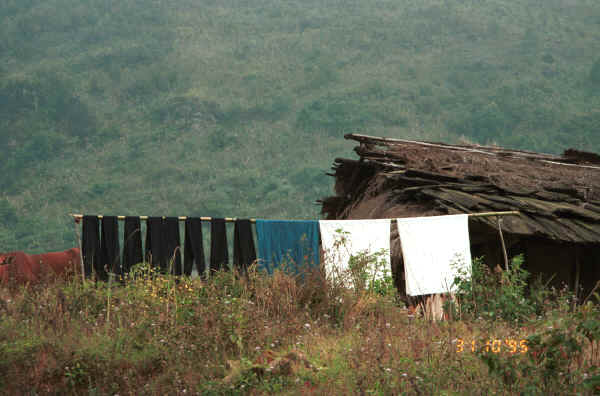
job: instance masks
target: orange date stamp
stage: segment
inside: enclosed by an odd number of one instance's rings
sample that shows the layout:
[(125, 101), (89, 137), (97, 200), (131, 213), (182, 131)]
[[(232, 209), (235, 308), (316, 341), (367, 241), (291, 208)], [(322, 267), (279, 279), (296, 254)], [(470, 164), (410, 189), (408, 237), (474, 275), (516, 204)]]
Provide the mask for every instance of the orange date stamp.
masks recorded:
[(523, 339), (518, 340), (516, 339), (490, 339), (477, 341), (475, 340), (467, 341), (458, 337), (456, 344), (456, 353), (471, 352), (487, 352), (498, 353), (505, 352), (513, 354), (519, 353), (524, 354), (528, 352), (527, 340)]

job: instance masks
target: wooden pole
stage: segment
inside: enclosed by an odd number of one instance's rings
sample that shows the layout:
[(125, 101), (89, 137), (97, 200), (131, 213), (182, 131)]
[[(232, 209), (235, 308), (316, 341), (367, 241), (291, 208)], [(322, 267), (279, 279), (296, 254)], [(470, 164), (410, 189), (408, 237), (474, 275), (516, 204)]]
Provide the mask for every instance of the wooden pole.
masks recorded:
[(486, 212), (469, 214), (469, 217), (484, 217), (501, 216), (516, 215), (520, 215), (520, 211), (500, 211), (498, 212)]
[(498, 221), (498, 227), (503, 253), (505, 265), (505, 270), (507, 271), (509, 270), (508, 265), (508, 256), (507, 254), (505, 242), (503, 236), (501, 224), (502, 223), (502, 219), (498, 217), (497, 223)]
[[(76, 221), (83, 218), (83, 214), (71, 214), (71, 215)], [(239, 219), (235, 218), (225, 218), (223, 219), (227, 222), (234, 222)], [(214, 218), (210, 217), (198, 217), (203, 221), (210, 221)], [(179, 216), (178, 219), (180, 221), (184, 221), (189, 217), (185, 216)], [(121, 216), (116, 216), (118, 220), (125, 220), (126, 216), (120, 215)], [(142, 220), (147, 220), (149, 216), (137, 216)], [(103, 215), (97, 215), (98, 218), (101, 219), (103, 218)], [(250, 219), (251, 222), (254, 223), (256, 222), (256, 219)], [(167, 217), (163, 216), (161, 217), (164, 219)]]
[(84, 265), (82, 248), (81, 239), (81, 235), (79, 232), (78, 223), (77, 218), (74, 224), (75, 230), (79, 246), (80, 252), (80, 262), (81, 268), (82, 280), (85, 281), (85, 269)]
[(575, 278), (574, 288), (575, 294), (575, 300), (578, 301), (579, 291), (580, 276), (581, 268), (581, 262), (580, 258), (579, 249), (580, 248), (576, 247), (575, 254), (575, 271), (576, 269)]
[[(484, 217), (499, 216), (516, 215), (520, 215), (520, 211), (502, 211), (500, 212), (487, 212), (468, 214), (469, 217)], [(83, 218), (83, 214), (71, 214), (72, 217), (77, 221)], [(227, 222), (235, 222), (239, 218), (223, 218)], [(203, 221), (210, 221), (214, 218), (210, 217), (198, 217)], [(179, 216), (178, 219), (180, 221), (184, 221), (189, 217), (183, 216)], [(118, 220), (124, 220), (126, 216), (120, 215), (121, 216), (116, 216)], [(149, 216), (139, 216), (140, 220), (147, 220)], [(253, 218), (249, 219), (252, 223), (256, 223), (256, 219)], [(96, 215), (99, 219), (103, 219), (103, 215)], [(163, 219), (167, 217), (162, 216)]]

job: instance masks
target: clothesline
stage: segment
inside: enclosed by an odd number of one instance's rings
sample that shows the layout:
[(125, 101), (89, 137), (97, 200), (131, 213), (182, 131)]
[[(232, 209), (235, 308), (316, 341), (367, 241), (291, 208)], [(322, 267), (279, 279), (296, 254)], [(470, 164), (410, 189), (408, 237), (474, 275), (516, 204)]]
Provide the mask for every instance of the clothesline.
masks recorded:
[[(75, 218), (73, 219), (79, 220), (83, 218), (83, 214), (69, 214)], [(199, 217), (200, 220), (205, 221), (210, 221), (215, 218), (209, 217)], [(235, 218), (225, 218), (223, 219), (227, 222), (234, 222), (239, 219)], [(181, 216), (177, 217), (179, 221), (184, 221), (188, 219), (188, 217), (186, 216)], [(148, 216), (136, 216), (139, 217), (141, 221), (142, 220), (146, 220), (150, 217)], [(121, 216), (116, 216), (118, 220), (125, 220), (126, 216), (125, 216), (119, 215)], [(252, 223), (256, 223), (256, 219), (249, 219)], [(103, 218), (103, 215), (97, 215), (98, 218), (101, 219)], [(166, 216), (160, 216), (165, 220)]]
[[(470, 217), (486, 217), (499, 216), (520, 215), (520, 211), (501, 211), (499, 212), (491, 212), (473, 213), (467, 215)], [(75, 220), (79, 220), (83, 218), (83, 214), (70, 214)], [(210, 221), (214, 218), (210, 217), (198, 217), (203, 221)], [(227, 222), (235, 222), (238, 218), (223, 218)], [(180, 221), (184, 221), (189, 217), (185, 216), (180, 216), (176, 218)], [(126, 216), (116, 216), (118, 220), (125, 220)], [(147, 220), (149, 216), (139, 216), (140, 220)], [(253, 219), (249, 219), (252, 223), (256, 223), (256, 219), (252, 218)], [(103, 215), (96, 215), (99, 219), (103, 219)], [(167, 217), (163, 216), (161, 217), (164, 219)]]

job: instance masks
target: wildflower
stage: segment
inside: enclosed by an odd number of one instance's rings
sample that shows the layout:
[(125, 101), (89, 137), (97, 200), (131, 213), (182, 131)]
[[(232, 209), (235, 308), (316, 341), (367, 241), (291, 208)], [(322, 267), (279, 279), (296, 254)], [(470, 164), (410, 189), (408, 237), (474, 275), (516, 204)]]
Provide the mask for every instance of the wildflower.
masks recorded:
[(311, 327), (309, 323), (305, 323), (304, 326), (305, 328), (309, 329)]
[(258, 350), (257, 351), (261, 349), (260, 346), (258, 346), (254, 348), (256, 349), (254, 350)]
[(272, 343), (269, 345), (273, 348), (276, 346), (274, 345), (276, 344)]
[(386, 344), (389, 346), (387, 347), (391, 347), (392, 346), (391, 343)]
[(391, 326), (392, 325), (388, 322), (387, 324), (386, 322), (386, 328), (390, 328)]
[(387, 372), (391, 372), (391, 368), (385, 368), (386, 373)]

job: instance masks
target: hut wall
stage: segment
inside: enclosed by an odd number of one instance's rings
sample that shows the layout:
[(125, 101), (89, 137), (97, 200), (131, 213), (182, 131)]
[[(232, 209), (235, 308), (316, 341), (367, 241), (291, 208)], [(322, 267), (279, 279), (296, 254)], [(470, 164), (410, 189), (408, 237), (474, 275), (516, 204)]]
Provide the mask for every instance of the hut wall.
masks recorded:
[[(580, 299), (582, 300), (589, 296), (598, 281), (600, 283), (600, 246), (591, 244), (582, 247), (580, 251), (581, 266), (580, 281), (581, 291), (579, 294)], [(596, 293), (600, 294), (600, 289), (596, 289)]]
[(540, 275), (545, 283), (552, 278), (549, 285), (558, 288), (566, 286), (570, 288), (574, 287), (575, 252), (576, 248), (575, 244), (561, 243), (555, 243), (538, 239), (528, 240), (525, 247), (525, 257), (524, 268), (531, 273), (531, 281)]
[[(580, 260), (579, 289), (578, 295), (581, 301), (589, 295), (600, 278), (600, 246), (592, 244), (583, 245), (583, 244), (564, 243), (538, 238), (521, 238), (511, 235), (505, 235), (509, 246), (507, 250), (509, 259), (520, 254), (524, 254), (524, 261), (523, 268), (530, 273), (529, 284), (539, 276), (544, 283), (550, 280), (549, 285), (559, 289), (567, 286), (571, 291), (575, 290), (576, 272), (576, 259)], [(483, 257), (485, 263), (491, 267), (499, 265), (504, 269), (504, 258), (499, 242), (491, 237), (486, 243), (472, 244), (472, 257)]]

